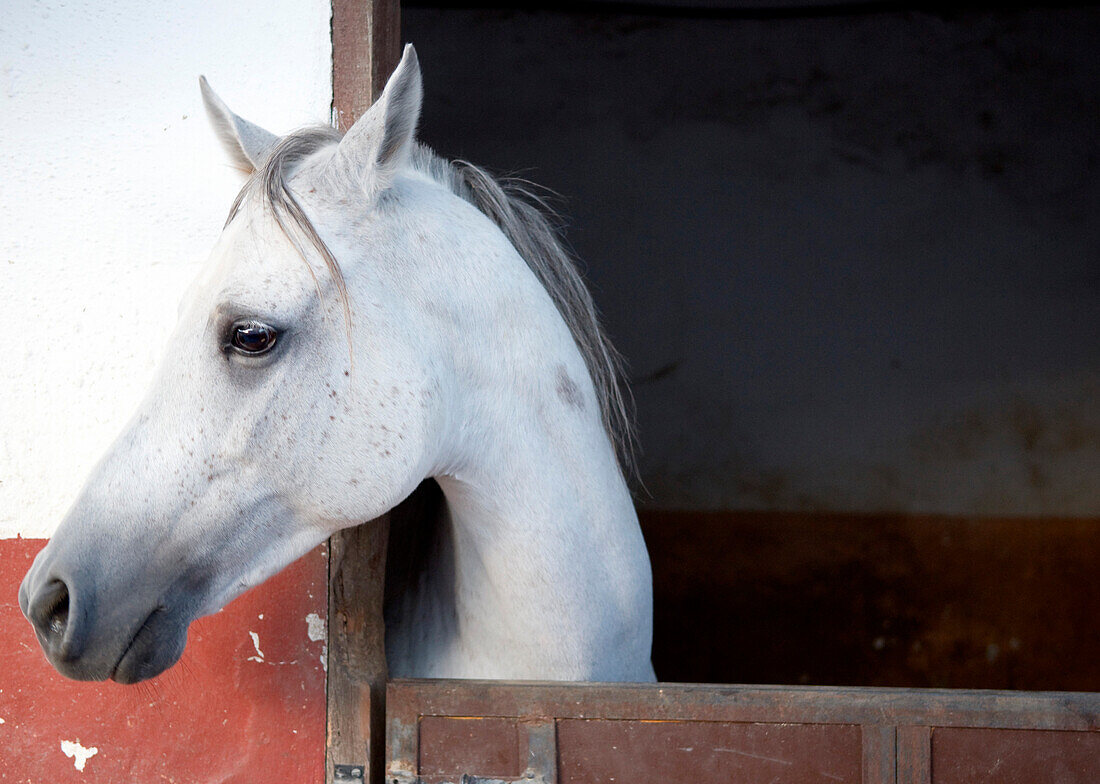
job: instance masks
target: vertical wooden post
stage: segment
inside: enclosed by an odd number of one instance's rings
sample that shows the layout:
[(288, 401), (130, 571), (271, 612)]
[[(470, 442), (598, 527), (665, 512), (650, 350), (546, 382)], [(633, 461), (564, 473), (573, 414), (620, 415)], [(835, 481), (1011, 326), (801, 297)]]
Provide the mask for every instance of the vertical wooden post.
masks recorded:
[(897, 772), (897, 732), (894, 726), (887, 724), (880, 725), (870, 724), (862, 724), (863, 770), (862, 784), (895, 784)]
[(931, 726), (898, 726), (896, 733), (896, 767), (898, 784), (931, 784)]
[(333, 85), (334, 109), (340, 131), (346, 131), (380, 94), (388, 77), (396, 66), (401, 52), (399, 0), (332, 0)]
[(330, 539), (328, 664), (327, 673), (327, 728), (326, 783), (333, 784), (337, 765), (362, 769), (364, 782), (380, 782), (384, 761), (384, 697), (387, 672), (385, 656), (382, 605), (389, 520), (387, 516), (339, 533)]
[[(333, 784), (338, 764), (347, 777), (340, 781), (355, 781), (354, 771), (361, 767), (364, 783), (381, 784), (384, 773), (385, 735), (385, 688), (387, 673), (384, 646), (383, 598), (389, 515), (334, 535), (330, 541), (328, 616), (328, 658), (327, 681), (328, 734), (325, 782)], [(400, 54), (399, 0), (332, 0), (333, 110), (339, 129), (345, 132), (379, 95)]]

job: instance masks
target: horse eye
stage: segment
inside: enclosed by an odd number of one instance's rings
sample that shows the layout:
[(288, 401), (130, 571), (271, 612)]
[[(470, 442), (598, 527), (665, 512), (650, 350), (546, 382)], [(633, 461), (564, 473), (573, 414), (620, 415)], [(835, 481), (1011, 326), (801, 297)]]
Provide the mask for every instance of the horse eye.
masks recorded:
[(272, 349), (276, 343), (279, 332), (272, 327), (259, 321), (249, 320), (233, 324), (229, 343), (237, 352), (248, 355), (260, 355)]

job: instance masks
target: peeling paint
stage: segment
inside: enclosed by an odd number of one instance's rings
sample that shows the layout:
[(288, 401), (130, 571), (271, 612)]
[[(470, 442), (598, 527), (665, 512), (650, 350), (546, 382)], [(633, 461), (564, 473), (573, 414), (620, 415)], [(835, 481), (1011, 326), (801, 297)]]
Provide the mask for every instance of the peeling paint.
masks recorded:
[[(310, 612), (305, 618), (307, 625), (307, 632), (308, 638), (312, 641), (323, 641), (327, 640), (327, 625), (326, 620), (322, 618), (316, 613)], [(319, 659), (323, 671), (327, 673), (327, 643), (322, 646), (322, 648)]]
[(259, 634), (253, 631), (249, 631), (256, 654), (248, 657), (246, 661), (253, 661), (258, 663), (262, 663), (274, 666), (289, 665), (294, 665), (298, 663), (298, 659), (294, 659), (286, 661), (271, 661), (267, 660), (259, 645)]
[(307, 631), (308, 636), (311, 641), (320, 641), (326, 639), (326, 621), (317, 614), (312, 612), (306, 615)]
[(73, 758), (75, 769), (82, 773), (88, 760), (100, 751), (97, 747), (92, 747), (88, 748), (84, 747), (77, 741), (60, 740), (60, 745), (62, 752), (68, 757)]
[(263, 653), (259, 646), (259, 638), (257, 633), (249, 630), (249, 634), (252, 640), (257, 655), (248, 657), (247, 661), (255, 661), (261, 663), (265, 661)]

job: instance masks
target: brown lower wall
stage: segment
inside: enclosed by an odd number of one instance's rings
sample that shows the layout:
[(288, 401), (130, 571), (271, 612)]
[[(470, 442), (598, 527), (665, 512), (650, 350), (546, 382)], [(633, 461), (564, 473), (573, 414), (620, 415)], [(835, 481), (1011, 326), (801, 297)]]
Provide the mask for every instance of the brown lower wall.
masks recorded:
[(981, 519), (927, 516), (754, 512), (648, 511), (639, 513), (654, 569), (655, 601), (654, 664), (660, 681), (801, 684), (1100, 691), (1100, 519)]
[(268, 581), (237, 598), (222, 611), (192, 623), (182, 661), (155, 679), (129, 687), (110, 682), (75, 682), (62, 677), (46, 662), (29, 623), (24, 619), (16, 601), (19, 583), (46, 540), (0, 538), (0, 784), (29, 784), (73, 782), (115, 783), (230, 784), (312, 784), (323, 781), (326, 719), (324, 655), (325, 639), (315, 628), (326, 619), (327, 550), (323, 547), (310, 552)]

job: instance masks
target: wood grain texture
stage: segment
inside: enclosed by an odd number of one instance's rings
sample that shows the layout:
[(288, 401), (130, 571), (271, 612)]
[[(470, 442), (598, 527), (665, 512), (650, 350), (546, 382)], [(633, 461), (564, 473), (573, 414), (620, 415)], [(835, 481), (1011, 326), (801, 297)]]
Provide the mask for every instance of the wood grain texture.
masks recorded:
[(897, 728), (897, 784), (932, 784), (931, 757), (931, 728), (927, 726), (902, 726)]
[(889, 725), (863, 725), (862, 730), (863, 752), (862, 768), (863, 784), (894, 784), (896, 777), (896, 727)]
[(671, 721), (727, 721), (781, 723), (838, 723), (842, 724), (1100, 731), (1100, 693), (1057, 693), (913, 689), (690, 684), (549, 683), (465, 680), (393, 679), (388, 684), (388, 721), (392, 724), (415, 726), (419, 715), (458, 716), (506, 716)]
[(385, 560), (389, 520), (385, 517), (344, 531), (330, 539), (329, 615), (327, 691), (328, 735), (326, 781), (331, 784), (334, 765), (362, 765), (370, 772), (367, 781), (379, 781), (384, 763), (384, 746), (381, 742), (385, 718), (384, 692), (387, 674), (384, 645), (383, 594)]
[[(555, 747), (558, 768), (537, 781), (582, 784), (598, 782), (858, 781), (867, 784), (950, 784), (979, 781), (1073, 784), (1100, 780), (1096, 773), (1100, 751), (1100, 694), (678, 684), (520, 683), (481, 681), (393, 680), (388, 686), (388, 782), (399, 784), (456, 782), (502, 771), (496, 755), (511, 761), (507, 772), (516, 770), (516, 739), (510, 728), (534, 722), (557, 731), (544, 736)], [(432, 733), (429, 760), (448, 759), (448, 765), (425, 768), (421, 730), (426, 724), (448, 727), (448, 733)], [(525, 776), (545, 766), (531, 764)], [(477, 735), (476, 754), (469, 743)]]
[(559, 784), (603, 784), (607, 782), (631, 782), (635, 784), (662, 784), (673, 781), (690, 781), (699, 784), (726, 784), (737, 781), (755, 781), (781, 784), (861, 784), (862, 753), (860, 727), (850, 725), (734, 723), (728, 722), (631, 721), (563, 719), (558, 724)]
[(944, 728), (934, 730), (932, 737), (932, 779), (935, 784), (968, 784), (973, 781), (988, 784), (1095, 784), (1100, 781), (1100, 733), (1052, 731), (1035, 731)]
[(427, 784), (459, 779), (464, 771), (478, 771), (479, 776), (505, 779), (519, 778), (524, 770), (525, 748), (521, 749), (521, 733), (518, 719), (489, 717), (470, 718), (426, 717), (421, 718), (419, 740), (420, 747), (418, 766), (420, 775)]
[(345, 131), (361, 116), (381, 92), (389, 75), (398, 62), (401, 48), (400, 29), (400, 6), (398, 0), (333, 0), (332, 7), (333, 82), (334, 110), (340, 131)]

